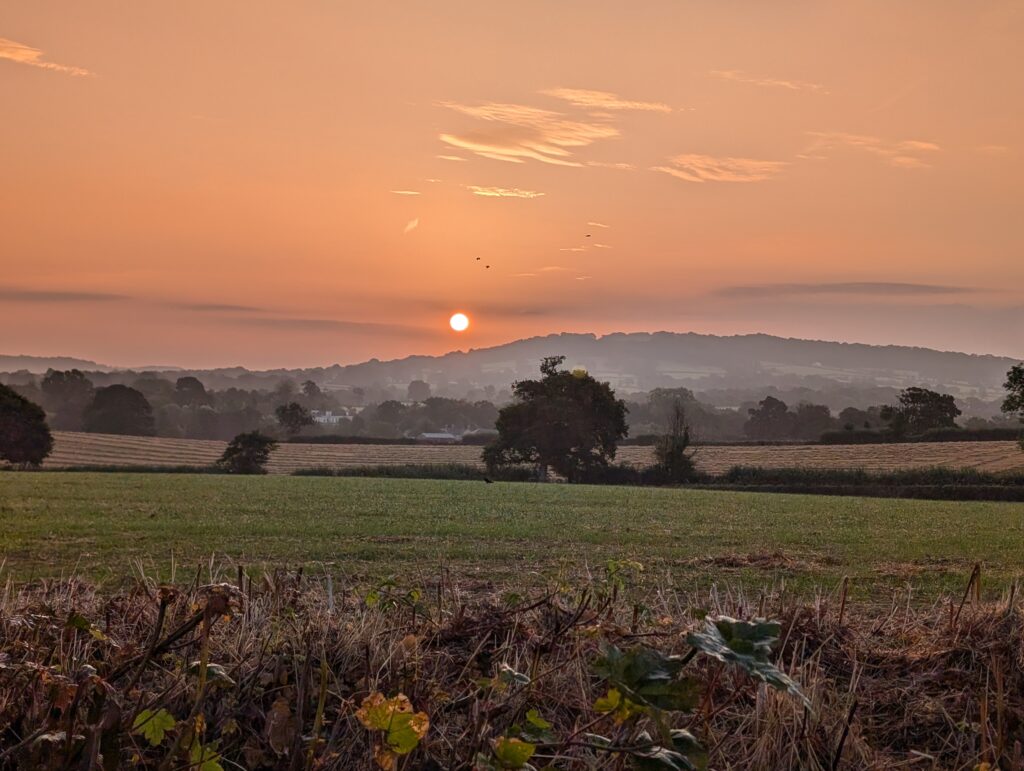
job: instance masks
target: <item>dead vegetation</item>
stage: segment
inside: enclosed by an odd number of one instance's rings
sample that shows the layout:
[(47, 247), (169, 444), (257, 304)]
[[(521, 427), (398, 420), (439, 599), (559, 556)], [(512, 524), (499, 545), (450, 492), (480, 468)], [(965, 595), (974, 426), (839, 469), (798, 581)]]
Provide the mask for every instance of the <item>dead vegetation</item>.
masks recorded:
[[(652, 765), (631, 750), (661, 718), (607, 707), (611, 681), (595, 663), (611, 649), (682, 655), (697, 686), (692, 708), (665, 714), (673, 729), (687, 729), (706, 751), (708, 767), (718, 769), (1024, 769), (1024, 618), (1016, 595), (982, 602), (979, 570), (972, 574), (966, 593), (921, 608), (899, 593), (884, 607), (856, 606), (846, 600), (845, 584), (833, 594), (796, 598), (776, 589), (754, 596), (721, 587), (697, 596), (665, 586), (634, 586), (636, 563), (611, 563), (600, 577), (526, 597), (486, 584), (467, 585), (446, 574), (419, 589), (386, 583), (361, 589), (285, 571), (253, 580), (241, 569), (181, 586), (159, 586), (140, 575), (113, 593), (77, 580), (6, 586), (0, 602), (0, 769), (110, 769), (131, 766), (159, 769), (450, 769), (531, 767), (568, 769), (687, 768), (683, 765)], [(798, 684), (808, 704), (708, 655), (693, 655), (691, 632), (707, 623), (704, 616), (767, 617), (782, 622), (772, 662)]]

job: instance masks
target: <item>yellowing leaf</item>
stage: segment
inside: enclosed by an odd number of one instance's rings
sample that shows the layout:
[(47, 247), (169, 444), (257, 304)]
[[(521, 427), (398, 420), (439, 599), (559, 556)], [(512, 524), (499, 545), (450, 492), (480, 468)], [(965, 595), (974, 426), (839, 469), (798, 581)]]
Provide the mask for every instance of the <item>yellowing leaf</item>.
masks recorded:
[(622, 702), (622, 697), (620, 692), (616, 688), (611, 688), (604, 696), (597, 699), (594, 704), (594, 711), (600, 713), (607, 713), (612, 712), (619, 708)]
[(366, 697), (357, 711), (356, 716), (365, 727), (375, 730), (388, 730), (393, 714), (401, 712), (412, 712), (411, 704), (405, 695), (399, 694), (389, 699), (379, 692), (375, 692)]
[(424, 712), (412, 713), (395, 713), (387, 732), (387, 743), (390, 749), (396, 753), (402, 755), (407, 754), (413, 750), (425, 735), (429, 727), (429, 718)]
[(503, 737), (494, 740), (493, 745), (495, 757), (504, 769), (521, 769), (533, 755), (536, 749), (534, 745), (523, 741), (517, 738)]

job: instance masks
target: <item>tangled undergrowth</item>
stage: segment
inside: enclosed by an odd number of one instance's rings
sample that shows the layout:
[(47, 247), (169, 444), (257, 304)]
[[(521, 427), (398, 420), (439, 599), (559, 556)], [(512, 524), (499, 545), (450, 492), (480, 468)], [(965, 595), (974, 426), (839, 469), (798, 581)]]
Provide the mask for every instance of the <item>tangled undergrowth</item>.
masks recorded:
[(977, 568), (964, 595), (922, 609), (901, 596), (884, 608), (847, 604), (845, 590), (801, 600), (776, 589), (755, 597), (721, 588), (699, 595), (672, 588), (632, 587), (636, 564), (612, 562), (600, 577), (526, 598), (442, 574), (434, 584), (417, 590), (386, 583), (366, 590), (283, 570), (257, 578), (232, 572), (230, 583), (159, 585), (139, 575), (120, 592), (100, 591), (78, 579), (7, 587), (0, 599), (0, 768), (7, 769), (325, 769), (896, 769), (1024, 769), (1024, 618), (1015, 596), (982, 603)]

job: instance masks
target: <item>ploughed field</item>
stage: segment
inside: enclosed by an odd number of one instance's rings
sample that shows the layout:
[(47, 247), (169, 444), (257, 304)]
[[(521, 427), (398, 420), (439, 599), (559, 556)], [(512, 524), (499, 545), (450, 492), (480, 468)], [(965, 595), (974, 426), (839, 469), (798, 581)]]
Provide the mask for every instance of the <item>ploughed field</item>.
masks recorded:
[(421, 585), (445, 567), (455, 575), (528, 587), (560, 578), (604, 573), (609, 560), (639, 560), (650, 579), (693, 588), (720, 582), (761, 586), (780, 583), (795, 590), (834, 587), (843, 576), (850, 576), (855, 594), (888, 604), (893, 589), (913, 585), (915, 598), (926, 599), (943, 592), (962, 592), (975, 561), (981, 563), (984, 590), (997, 596), (1024, 572), (1024, 504), (765, 494), (659, 488), (402, 479), (89, 472), (0, 472), (0, 580), (81, 574), (101, 580), (122, 579), (133, 571), (190, 582), (200, 565), (203, 582), (218, 568), (233, 571), (237, 563), (256, 573), (300, 565), (311, 575), (333, 574), (343, 584), (378, 580), (390, 575)]
[[(699, 448), (696, 457), (698, 468), (713, 473), (721, 473), (736, 465), (776, 468), (862, 468), (871, 472), (937, 466), (976, 469), (982, 471), (1024, 471), (1024, 455), (1014, 442), (937, 442), (928, 443), (865, 445), (736, 446)], [(55, 449), (44, 465), (48, 468), (105, 465), (117, 466), (134, 465), (150, 466), (209, 465), (219, 457), (227, 443), (222, 441), (124, 436), (63, 432), (55, 432)], [(481, 448), (477, 446), (383, 445), (339, 445), (282, 443), (272, 456), (269, 466), (270, 473), (285, 474), (318, 466), (333, 467), (380, 465), (462, 463), (480, 465)], [(621, 447), (617, 460), (637, 464), (651, 463), (651, 447)]]

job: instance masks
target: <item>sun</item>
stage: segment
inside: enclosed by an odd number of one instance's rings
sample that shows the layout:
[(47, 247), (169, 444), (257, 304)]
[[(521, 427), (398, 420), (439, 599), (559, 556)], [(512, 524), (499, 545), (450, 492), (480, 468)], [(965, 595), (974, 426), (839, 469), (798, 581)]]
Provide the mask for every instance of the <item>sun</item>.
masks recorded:
[(469, 326), (470, 322), (468, 316), (463, 313), (459, 312), (452, 315), (449, 321), (451, 329), (457, 332), (465, 331)]

